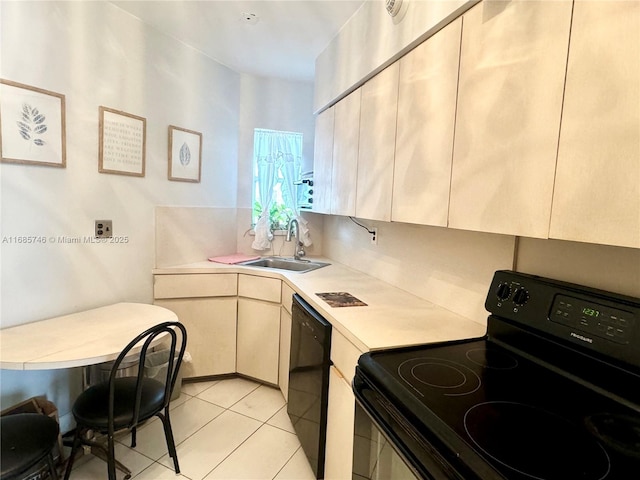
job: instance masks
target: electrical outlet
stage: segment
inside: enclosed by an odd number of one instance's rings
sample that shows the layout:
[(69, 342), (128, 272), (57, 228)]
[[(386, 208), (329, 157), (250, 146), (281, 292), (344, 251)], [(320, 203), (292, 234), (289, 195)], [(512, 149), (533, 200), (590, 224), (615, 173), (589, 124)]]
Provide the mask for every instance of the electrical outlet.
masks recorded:
[(112, 229), (112, 220), (95, 220), (95, 238), (111, 238), (113, 234)]
[(373, 228), (372, 230), (371, 228), (371, 244), (373, 245), (377, 245), (378, 241), (378, 230), (377, 228)]

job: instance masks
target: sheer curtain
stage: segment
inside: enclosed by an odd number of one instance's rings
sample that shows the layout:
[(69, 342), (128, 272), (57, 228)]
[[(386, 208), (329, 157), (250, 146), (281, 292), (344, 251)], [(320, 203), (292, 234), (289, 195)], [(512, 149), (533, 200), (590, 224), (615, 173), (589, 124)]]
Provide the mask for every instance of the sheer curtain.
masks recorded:
[(280, 168), (283, 179), (282, 186), (284, 200), (293, 211), (295, 216), (298, 217), (298, 211), (296, 203), (296, 192), (295, 181), (299, 180), (303, 135), (297, 134), (288, 134), (281, 143), (282, 152), (283, 152)]
[(276, 186), (281, 179), (282, 200), (297, 216), (295, 179), (297, 179), (301, 163), (303, 134), (299, 133), (259, 129), (254, 130), (254, 157), (257, 170), (257, 184), (256, 201), (260, 204), (262, 212), (255, 227), (256, 236), (251, 248), (259, 250), (265, 250), (270, 248), (273, 237), (270, 227), (270, 211), (276, 192)]

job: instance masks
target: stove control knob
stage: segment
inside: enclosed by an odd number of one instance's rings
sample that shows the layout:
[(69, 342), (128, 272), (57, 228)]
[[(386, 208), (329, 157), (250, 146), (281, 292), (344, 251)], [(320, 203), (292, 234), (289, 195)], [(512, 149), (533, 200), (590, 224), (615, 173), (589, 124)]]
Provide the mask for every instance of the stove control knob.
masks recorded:
[(498, 287), (496, 292), (497, 298), (501, 301), (507, 300), (510, 296), (511, 294), (511, 288), (509, 284), (505, 283), (501, 283)]
[(529, 293), (525, 288), (519, 287), (515, 292), (513, 298), (514, 303), (519, 306), (521, 306), (525, 304), (529, 299)]

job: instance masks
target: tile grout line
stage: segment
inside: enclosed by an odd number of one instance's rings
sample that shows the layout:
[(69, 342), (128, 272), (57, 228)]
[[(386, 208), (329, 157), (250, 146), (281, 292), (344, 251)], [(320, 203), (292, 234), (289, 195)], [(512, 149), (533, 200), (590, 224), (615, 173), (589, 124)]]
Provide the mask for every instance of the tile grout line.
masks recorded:
[[(180, 442), (176, 444), (176, 448), (223, 414), (227, 411), (261, 423), (256, 429), (223, 458), (220, 462), (202, 477), (204, 479), (209, 475), (250, 439), (254, 435), (262, 428), (266, 425), (281, 431), (297, 437), (295, 433), (279, 426), (267, 423), (287, 406), (287, 401), (265, 420), (258, 419), (246, 414), (231, 409), (260, 388), (263, 384), (258, 384), (252, 389), (228, 407), (223, 406), (211, 401), (199, 397), (199, 396), (219, 383), (217, 382), (206, 389), (194, 395), (183, 393), (188, 398), (175, 408), (185, 405), (187, 402), (195, 398), (199, 400), (222, 409), (220, 413), (203, 425)], [(122, 443), (123, 446), (149, 459), (152, 463), (132, 477), (133, 480), (155, 464), (163, 468), (173, 472), (173, 470), (159, 461), (168, 454), (163, 454), (160, 458), (156, 460)], [(293, 458), (301, 447), (300, 445), (287, 460), (282, 465), (276, 473), (275, 478), (286, 466)], [(181, 476), (189, 480), (202, 480), (193, 478), (180, 473)]]

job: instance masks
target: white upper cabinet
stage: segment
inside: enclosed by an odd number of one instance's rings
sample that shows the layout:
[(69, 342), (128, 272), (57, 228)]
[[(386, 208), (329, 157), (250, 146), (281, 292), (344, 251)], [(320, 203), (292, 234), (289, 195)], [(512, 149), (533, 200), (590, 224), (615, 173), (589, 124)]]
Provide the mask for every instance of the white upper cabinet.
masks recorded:
[(334, 124), (331, 199), (331, 214), (346, 216), (354, 216), (356, 207), (356, 185), (359, 142), (359, 134), (361, 95), (361, 89), (359, 88), (340, 101), (334, 106), (335, 114)]
[(640, 3), (636, 1), (611, 2), (607, 1), (577, 1), (574, 10), (563, 113), (551, 220), (550, 237), (554, 238), (639, 248), (640, 244), (640, 75)]
[(330, 213), (331, 205), (331, 184), (333, 152), (334, 112), (334, 107), (331, 107), (318, 115), (316, 119), (314, 145), (314, 167), (313, 204), (312, 211), (319, 213)]
[(441, 226), (446, 226), (448, 210), (455, 115), (462, 19), (458, 19), (430, 38), (400, 59), (398, 111), (397, 118), (397, 135), (395, 143), (395, 161), (393, 186), (392, 221)]
[(571, 19), (572, 2), (568, 0), (550, 1), (513, 0), (509, 2), (482, 2), (463, 15), (463, 26), (449, 215), (449, 227), (541, 238), (548, 238), (563, 92)]
[(361, 95), (359, 148), (357, 169), (356, 208), (356, 217), (384, 221), (391, 221), (391, 210), (396, 129), (399, 63), (397, 61), (363, 85)]

